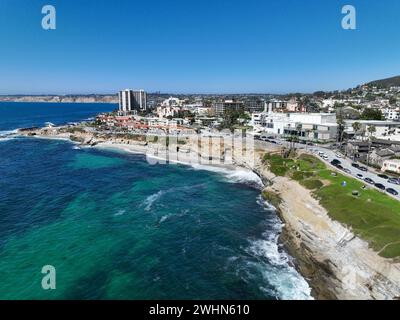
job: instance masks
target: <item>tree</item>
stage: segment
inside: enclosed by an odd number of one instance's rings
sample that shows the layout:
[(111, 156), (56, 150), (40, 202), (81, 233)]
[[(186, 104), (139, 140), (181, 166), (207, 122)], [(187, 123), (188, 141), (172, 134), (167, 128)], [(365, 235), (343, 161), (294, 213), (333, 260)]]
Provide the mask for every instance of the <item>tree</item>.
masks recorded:
[(382, 120), (384, 119), (381, 110), (377, 109), (369, 108), (365, 108), (361, 115), (361, 119), (366, 120)]
[(396, 105), (397, 104), (397, 100), (396, 97), (390, 97), (389, 102), (390, 105)]
[(372, 140), (372, 136), (376, 131), (376, 127), (373, 125), (372, 125), (367, 128), (369, 129), (367, 129), (370, 135), (369, 138), (368, 148), (367, 161), (367, 165), (369, 165), (369, 161), (371, 149)]
[(372, 136), (376, 131), (376, 127), (373, 125), (372, 125), (367, 128), (369, 129), (367, 129), (370, 135), (371, 138)]
[(362, 126), (361, 127), (361, 123), (357, 122), (354, 122), (352, 125), (352, 127), (354, 131), (354, 132), (356, 136), (358, 132), (359, 133), (360, 130)]
[(338, 133), (337, 138), (337, 142), (341, 142), (340, 143), (343, 141), (344, 129), (345, 122), (344, 121), (342, 110), (340, 109), (337, 114)]

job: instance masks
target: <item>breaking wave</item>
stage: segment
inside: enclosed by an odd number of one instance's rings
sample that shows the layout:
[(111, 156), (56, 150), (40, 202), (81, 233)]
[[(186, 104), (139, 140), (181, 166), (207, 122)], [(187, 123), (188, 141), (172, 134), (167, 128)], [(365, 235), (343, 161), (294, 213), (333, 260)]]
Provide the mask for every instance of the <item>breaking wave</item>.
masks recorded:
[(15, 130), (10, 130), (0, 131), (0, 138), (2, 137), (6, 137), (10, 135), (18, 133), (18, 129), (13, 129)]
[[(311, 288), (304, 278), (299, 274), (293, 265), (293, 260), (283, 249), (279, 242), (279, 236), (282, 230), (282, 224), (277, 216), (269, 216), (266, 222), (266, 230), (261, 239), (249, 239), (249, 246), (245, 251), (256, 260), (247, 261), (249, 266), (258, 270), (267, 283), (271, 284), (274, 288), (266, 288), (261, 285), (260, 289), (271, 295), (275, 295), (278, 299), (289, 300), (309, 300), (313, 299), (311, 295)], [(266, 210), (271, 210), (270, 207), (265, 207)]]
[(223, 175), (225, 179), (225, 181), (233, 183), (246, 183), (255, 186), (259, 188), (263, 187), (263, 183), (260, 177), (252, 171), (248, 169), (242, 168), (227, 168), (211, 166), (202, 165), (196, 164), (192, 164), (191, 167), (195, 170), (205, 170), (217, 173)]

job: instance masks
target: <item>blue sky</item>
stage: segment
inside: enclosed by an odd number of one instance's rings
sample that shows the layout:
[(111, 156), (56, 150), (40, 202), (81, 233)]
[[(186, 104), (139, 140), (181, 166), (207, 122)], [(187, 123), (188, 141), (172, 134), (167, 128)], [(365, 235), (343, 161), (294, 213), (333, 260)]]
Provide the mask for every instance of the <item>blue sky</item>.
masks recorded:
[[(368, 81), (400, 74), (400, 1), (396, 0), (257, 0), (238, 1), (234, 0), (166, 0), (158, 1), (112, 0), (0, 0), (0, 94), (83, 93), (112, 93), (126, 87), (173, 93), (179, 93), (310, 92), (318, 90), (345, 89)], [(41, 7), (46, 4), (54, 5), (57, 11), (57, 30), (47, 32), (41, 28)], [(353, 4), (357, 10), (357, 30), (351, 31), (341, 29), (341, 7), (347, 4)]]

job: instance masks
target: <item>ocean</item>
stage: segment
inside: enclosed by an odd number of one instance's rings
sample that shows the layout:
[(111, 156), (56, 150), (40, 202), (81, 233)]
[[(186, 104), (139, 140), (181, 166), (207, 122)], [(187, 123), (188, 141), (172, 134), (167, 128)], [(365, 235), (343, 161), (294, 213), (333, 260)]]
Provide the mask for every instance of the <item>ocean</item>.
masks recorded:
[[(83, 148), (66, 141), (31, 138), (11, 138), (6, 135), (20, 127), (41, 126), (46, 122), (61, 124), (93, 118), (98, 112), (113, 111), (117, 106), (108, 104), (0, 103), (0, 299), (310, 299), (310, 287), (292, 265), (292, 259), (277, 242), (282, 226), (274, 210), (261, 199), (259, 178), (252, 173), (217, 170), (174, 164), (149, 164), (143, 155), (93, 148)], [(44, 275), (40, 272), (45, 265), (55, 266), (56, 274), (56, 290), (44, 290), (40, 284)]]

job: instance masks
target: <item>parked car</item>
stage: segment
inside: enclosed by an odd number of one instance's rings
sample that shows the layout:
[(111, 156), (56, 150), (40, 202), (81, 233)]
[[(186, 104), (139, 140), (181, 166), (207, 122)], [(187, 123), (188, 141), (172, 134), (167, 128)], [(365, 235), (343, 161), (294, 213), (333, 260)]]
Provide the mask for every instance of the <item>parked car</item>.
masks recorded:
[(374, 186), (375, 183), (372, 179), (367, 177), (367, 178), (364, 179), (364, 181), (370, 184), (373, 184)]
[(399, 185), (400, 185), (400, 179), (394, 178), (389, 178), (388, 181), (388, 183)]
[(335, 159), (331, 161), (331, 164), (334, 166), (341, 164), (341, 161), (340, 161), (336, 159)]
[(335, 154), (337, 158), (343, 158), (343, 156), (341, 154), (337, 153)]
[(351, 170), (347, 168), (344, 168), (343, 171), (349, 174), (351, 174)]
[(357, 174), (357, 177), (362, 178), (363, 178), (363, 175), (361, 174)]
[(352, 167), (357, 168), (361, 167), (358, 165), (360, 164), (355, 163), (352, 163)]
[(386, 188), (383, 184), (377, 183), (376, 182), (375, 187), (377, 187), (379, 189), (384, 191)]
[(365, 167), (359, 166), (358, 169), (361, 171), (366, 172), (369, 170)]
[(390, 194), (397, 196), (399, 193), (395, 190), (391, 188), (388, 188), (386, 191)]
[(344, 170), (343, 169), (342, 165), (339, 164), (335, 166), (340, 170)]
[(389, 178), (387, 175), (383, 174), (378, 174), (378, 178), (379, 177), (383, 179), (388, 180)]

